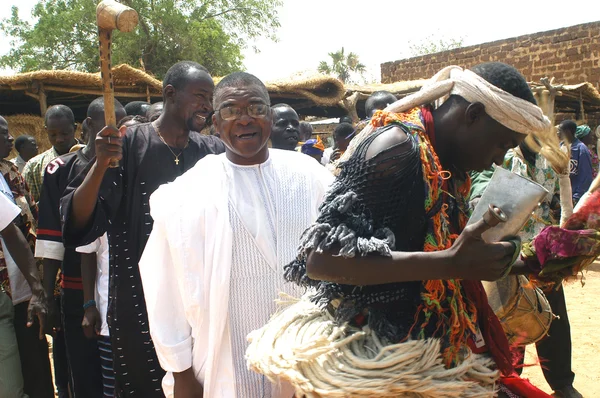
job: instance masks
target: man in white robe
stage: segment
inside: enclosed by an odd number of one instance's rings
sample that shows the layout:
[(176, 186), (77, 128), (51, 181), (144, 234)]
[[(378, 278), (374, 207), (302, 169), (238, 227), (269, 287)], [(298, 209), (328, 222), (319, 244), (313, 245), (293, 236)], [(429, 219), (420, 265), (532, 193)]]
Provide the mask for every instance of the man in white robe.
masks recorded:
[(160, 187), (151, 197), (150, 205), (154, 226), (140, 263), (140, 268), (148, 311), (151, 336), (162, 367), (168, 372), (163, 382), (164, 394), (178, 398), (197, 397), (280, 397), (291, 398), (294, 390), (284, 385), (273, 385), (265, 378), (248, 370), (244, 356), (247, 345), (247, 334), (265, 323), (276, 310), (274, 299), (279, 291), (298, 296), (303, 293), (283, 280), (283, 266), (295, 258), (300, 235), (316, 218), (319, 206), (333, 177), (313, 159), (296, 152), (268, 149), (272, 118), (268, 92), (260, 79), (246, 73), (235, 73), (224, 78), (215, 89), (213, 122), (227, 148), (225, 154), (207, 156), (174, 182)]

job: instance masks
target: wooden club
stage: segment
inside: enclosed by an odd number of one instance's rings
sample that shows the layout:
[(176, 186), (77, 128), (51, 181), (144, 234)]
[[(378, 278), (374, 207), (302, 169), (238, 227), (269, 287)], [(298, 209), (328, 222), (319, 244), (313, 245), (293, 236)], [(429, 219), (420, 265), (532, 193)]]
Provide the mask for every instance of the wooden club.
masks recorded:
[[(116, 118), (114, 106), (114, 90), (111, 60), (111, 51), (112, 31), (116, 29), (122, 32), (130, 32), (138, 25), (138, 15), (136, 11), (131, 8), (112, 0), (103, 0), (98, 4), (96, 12), (99, 37), (100, 64), (101, 70), (102, 90), (104, 99), (105, 121), (105, 125), (116, 127)], [(118, 167), (118, 161), (111, 161), (111, 167)]]

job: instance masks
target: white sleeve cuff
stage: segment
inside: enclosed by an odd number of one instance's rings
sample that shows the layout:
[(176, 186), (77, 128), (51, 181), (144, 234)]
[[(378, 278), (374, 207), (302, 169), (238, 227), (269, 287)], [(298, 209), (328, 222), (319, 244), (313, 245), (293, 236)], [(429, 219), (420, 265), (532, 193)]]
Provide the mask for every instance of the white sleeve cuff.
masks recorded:
[(97, 253), (99, 248), (99, 243), (100, 237), (93, 242), (87, 245), (76, 247), (76, 252), (88, 254), (95, 253)]
[(165, 371), (178, 373), (186, 370), (192, 367), (192, 352), (193, 348), (192, 343), (192, 338), (189, 337), (182, 342), (172, 346), (166, 346), (161, 344), (153, 338), (156, 350), (161, 366)]
[(64, 255), (65, 249), (63, 244), (58, 242), (43, 240), (36, 240), (35, 253), (35, 258), (45, 258), (60, 261), (64, 260)]

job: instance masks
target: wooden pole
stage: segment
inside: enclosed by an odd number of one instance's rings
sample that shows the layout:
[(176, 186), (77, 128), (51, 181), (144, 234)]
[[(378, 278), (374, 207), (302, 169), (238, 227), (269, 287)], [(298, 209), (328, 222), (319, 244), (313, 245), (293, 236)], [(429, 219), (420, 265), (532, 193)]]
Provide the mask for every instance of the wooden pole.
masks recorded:
[[(111, 63), (111, 52), (112, 30), (116, 29), (123, 32), (131, 32), (137, 26), (138, 20), (137, 12), (129, 7), (123, 5), (113, 0), (105, 0), (98, 4), (96, 11), (99, 39), (100, 64), (101, 70), (102, 89), (104, 101), (105, 125), (116, 127), (116, 118), (114, 104), (114, 90)], [(112, 159), (110, 166), (114, 168), (119, 166), (119, 161)]]
[(41, 116), (44, 117), (46, 113), (47, 109), (47, 98), (44, 86), (43, 84), (40, 84), (39, 95), (39, 99)]

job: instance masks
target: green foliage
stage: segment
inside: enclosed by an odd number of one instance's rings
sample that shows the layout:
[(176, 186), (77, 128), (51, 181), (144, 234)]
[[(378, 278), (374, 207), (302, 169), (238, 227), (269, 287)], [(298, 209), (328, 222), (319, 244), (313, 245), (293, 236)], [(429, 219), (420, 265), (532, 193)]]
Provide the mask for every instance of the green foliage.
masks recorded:
[(357, 74), (361, 76), (365, 73), (366, 69), (365, 65), (361, 63), (357, 54), (350, 52), (346, 55), (343, 46), (340, 51), (332, 52), (328, 54), (331, 59), (331, 65), (326, 61), (321, 61), (318, 67), (318, 71), (325, 74), (334, 75), (344, 83), (348, 83), (352, 82), (352, 74)]
[(409, 42), (410, 55), (413, 57), (441, 52), (458, 48), (463, 47), (464, 37), (459, 37), (458, 39), (452, 38), (437, 37), (433, 35), (430, 35), (422, 41), (418, 43)]
[[(281, 0), (121, 0), (122, 3), (135, 9), (139, 15), (139, 26), (131, 33), (113, 32), (113, 64), (126, 63), (138, 67), (143, 67), (160, 78), (171, 65), (181, 60), (192, 60), (203, 64), (217, 77), (242, 69), (242, 51), (247, 40), (262, 36), (275, 40), (275, 31), (279, 26), (276, 9), (281, 5)], [(18, 8), (13, 6), (11, 16), (0, 22), (0, 31), (11, 38), (12, 49), (0, 58), (0, 67), (7, 67), (21, 71), (45, 69), (67, 69), (94, 72), (99, 70), (98, 42), (95, 15), (96, 1), (86, 0), (40, 0), (31, 13), (36, 22), (32, 25), (18, 17)]]

